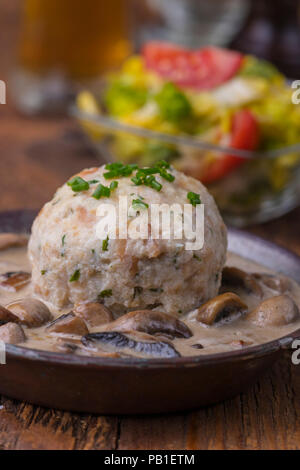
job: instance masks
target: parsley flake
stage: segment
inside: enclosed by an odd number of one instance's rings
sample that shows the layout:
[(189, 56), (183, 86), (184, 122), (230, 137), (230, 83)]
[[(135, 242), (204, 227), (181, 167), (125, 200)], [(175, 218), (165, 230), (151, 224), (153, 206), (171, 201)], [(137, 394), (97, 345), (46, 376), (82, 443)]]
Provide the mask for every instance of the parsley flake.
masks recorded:
[(75, 282), (79, 280), (80, 276), (80, 271), (79, 269), (75, 271), (72, 275), (69, 280), (69, 282)]
[(189, 192), (187, 195), (187, 198), (194, 207), (198, 204), (202, 204), (201, 203), (200, 195), (193, 192)]
[(88, 190), (90, 188), (89, 183), (82, 178), (78, 176), (74, 177), (74, 178), (67, 182), (67, 185), (70, 186), (73, 192), (80, 192)]
[(106, 297), (111, 297), (112, 295), (112, 290), (110, 289), (105, 290), (101, 291), (98, 297), (102, 299)]

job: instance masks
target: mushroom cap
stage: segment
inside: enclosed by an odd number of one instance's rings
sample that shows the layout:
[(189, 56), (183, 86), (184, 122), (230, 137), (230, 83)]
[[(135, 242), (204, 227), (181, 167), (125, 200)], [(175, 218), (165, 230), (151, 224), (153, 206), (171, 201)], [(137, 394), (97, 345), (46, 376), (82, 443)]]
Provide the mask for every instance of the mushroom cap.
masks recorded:
[(17, 300), (7, 305), (7, 309), (11, 311), (18, 318), (18, 322), (30, 328), (39, 327), (52, 320), (52, 315), (50, 311), (46, 305), (40, 301), (36, 299), (32, 298), (24, 298), (26, 299)]
[(26, 337), (24, 332), (21, 326), (15, 323), (7, 323), (7, 324), (0, 326), (0, 340), (4, 342), (4, 343), (13, 344), (17, 344), (22, 343), (26, 341)]
[(77, 335), (82, 336), (88, 334), (89, 331), (85, 323), (81, 318), (77, 317), (71, 312), (59, 317), (52, 322), (46, 327), (46, 331), (52, 334), (64, 334)]
[(260, 303), (257, 308), (252, 311), (246, 316), (246, 320), (250, 321), (256, 325), (261, 327), (270, 326), (281, 326), (286, 325), (295, 321), (299, 318), (299, 310), (296, 304), (292, 298), (287, 295), (279, 295), (267, 299)]
[(248, 308), (246, 304), (236, 294), (229, 292), (231, 293), (225, 293), (215, 297), (204, 304), (198, 309), (196, 319), (201, 322), (205, 324), (210, 325), (221, 319), (226, 318), (233, 315), (242, 314), (246, 312)]
[(137, 331), (146, 333), (152, 335), (156, 335), (158, 334), (170, 336), (172, 338), (178, 337), (181, 338), (188, 338), (192, 336), (192, 333), (186, 324), (173, 316), (159, 311), (144, 310), (142, 311), (134, 311), (122, 316), (113, 322), (108, 324), (105, 329), (107, 331)]
[(222, 278), (222, 286), (221, 290), (225, 292), (229, 290), (238, 293), (244, 291), (248, 294), (252, 294), (258, 297), (263, 297), (263, 291), (261, 285), (253, 274), (244, 271), (236, 267), (231, 266), (227, 266), (223, 269)]
[(102, 304), (98, 302), (87, 302), (85, 303), (76, 304), (73, 308), (73, 313), (78, 317), (82, 319), (86, 322), (88, 326), (93, 327), (99, 326), (113, 321), (113, 317), (111, 312)]

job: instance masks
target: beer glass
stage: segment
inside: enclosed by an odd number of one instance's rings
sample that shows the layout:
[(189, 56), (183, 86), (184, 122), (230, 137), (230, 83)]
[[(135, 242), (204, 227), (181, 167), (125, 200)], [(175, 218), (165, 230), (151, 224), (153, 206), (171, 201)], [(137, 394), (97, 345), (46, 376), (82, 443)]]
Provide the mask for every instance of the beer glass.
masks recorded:
[(128, 0), (24, 0), (23, 4), (24, 8), (19, 50), (19, 67), (15, 74), (14, 87), (14, 92), (17, 103), (22, 110), (28, 112), (50, 111), (65, 107), (73, 93), (75, 87), (81, 84), (94, 81), (106, 71), (117, 67), (131, 53), (131, 46), (129, 34), (128, 9)]

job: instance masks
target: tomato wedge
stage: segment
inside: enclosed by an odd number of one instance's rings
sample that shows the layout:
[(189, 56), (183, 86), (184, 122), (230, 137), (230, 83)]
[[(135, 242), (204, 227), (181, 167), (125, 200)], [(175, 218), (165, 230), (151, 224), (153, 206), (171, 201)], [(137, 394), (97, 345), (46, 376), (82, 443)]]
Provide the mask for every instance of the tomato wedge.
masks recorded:
[(208, 47), (197, 50), (190, 50), (167, 43), (159, 42), (149, 42), (144, 46), (143, 55), (147, 69), (154, 71), (162, 77), (180, 86), (184, 86), (198, 90), (207, 90), (215, 88), (228, 80), (234, 76), (242, 65), (243, 55), (237, 52), (213, 47)]
[[(248, 110), (240, 110), (234, 114), (232, 122), (232, 132), (229, 146), (235, 149), (254, 151), (258, 148), (260, 135), (258, 122), (252, 112)], [(209, 165), (201, 176), (200, 179), (203, 183), (208, 184), (212, 183), (224, 177), (230, 172), (244, 163), (246, 159), (233, 155), (225, 154), (217, 158), (213, 163)]]

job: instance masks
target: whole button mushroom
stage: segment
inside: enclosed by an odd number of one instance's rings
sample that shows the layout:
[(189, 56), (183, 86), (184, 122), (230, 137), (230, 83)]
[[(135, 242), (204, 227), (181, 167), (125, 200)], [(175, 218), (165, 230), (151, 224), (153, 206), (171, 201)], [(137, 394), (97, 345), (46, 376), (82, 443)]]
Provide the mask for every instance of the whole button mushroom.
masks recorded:
[(113, 321), (113, 317), (112, 314), (104, 305), (97, 302), (88, 302), (86, 303), (76, 304), (73, 309), (73, 313), (78, 317), (81, 318), (91, 327), (99, 326)]
[(0, 340), (4, 342), (4, 343), (13, 344), (17, 344), (22, 343), (26, 341), (26, 337), (22, 328), (20, 325), (13, 323), (7, 323), (7, 324), (0, 326)]
[(179, 338), (188, 338), (192, 336), (192, 332), (185, 323), (177, 319), (173, 316), (159, 311), (143, 310), (131, 312), (122, 316), (115, 321), (107, 325), (106, 330), (115, 331), (137, 331), (146, 333), (152, 335), (157, 335), (159, 334), (166, 335), (172, 338), (178, 337)]
[(270, 274), (268, 273), (255, 273), (252, 275), (256, 278), (255, 279), (262, 283), (263, 285), (279, 294), (283, 294), (288, 292), (292, 290), (292, 285), (291, 281), (287, 278), (283, 276)]
[(237, 292), (244, 291), (248, 294), (252, 294), (258, 297), (263, 297), (263, 291), (259, 283), (252, 274), (250, 274), (238, 268), (234, 267), (224, 267), (222, 275), (222, 286), (221, 288), (222, 292), (233, 291), (234, 293), (237, 289)]
[(296, 304), (289, 296), (285, 295), (278, 295), (265, 300), (258, 305), (258, 307), (248, 314), (246, 318), (249, 321), (260, 327), (271, 326), (281, 326), (286, 325), (293, 322), (299, 318), (299, 310)]
[(19, 323), (19, 318), (7, 309), (4, 307), (0, 305), (0, 321), (2, 324), (10, 322)]
[(30, 328), (39, 327), (52, 320), (52, 315), (50, 311), (46, 305), (40, 301), (36, 299), (30, 298), (26, 298), (21, 300), (15, 301), (7, 305), (7, 309), (11, 310), (13, 314), (18, 317), (20, 323)]
[(223, 319), (228, 319), (231, 317), (238, 315), (242, 315), (246, 313), (248, 308), (246, 304), (235, 293), (228, 293), (222, 294), (214, 298), (207, 302), (197, 309), (197, 314), (196, 319), (200, 322), (209, 325), (211, 325)]
[(77, 317), (72, 313), (62, 315), (47, 326), (46, 329), (48, 333), (53, 333), (60, 334), (58, 333), (68, 334), (81, 335), (79, 336), (87, 335), (89, 332), (87, 327), (85, 323), (82, 319)]

